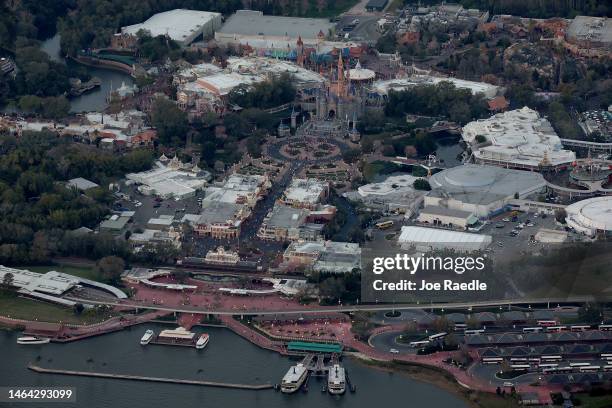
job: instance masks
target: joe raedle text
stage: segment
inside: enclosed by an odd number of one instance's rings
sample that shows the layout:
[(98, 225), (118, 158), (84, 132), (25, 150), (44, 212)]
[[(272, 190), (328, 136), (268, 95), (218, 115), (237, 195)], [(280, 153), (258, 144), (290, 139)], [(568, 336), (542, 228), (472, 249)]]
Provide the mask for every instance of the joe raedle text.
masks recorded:
[(485, 268), (486, 260), (484, 256), (413, 256), (398, 253), (392, 256), (373, 257), (372, 262), (372, 272), (371, 288), (376, 292), (438, 292), (442, 291), (449, 292), (472, 292), (487, 291), (488, 287), (487, 283), (479, 279), (468, 280), (464, 274), (474, 273), (479, 275)]

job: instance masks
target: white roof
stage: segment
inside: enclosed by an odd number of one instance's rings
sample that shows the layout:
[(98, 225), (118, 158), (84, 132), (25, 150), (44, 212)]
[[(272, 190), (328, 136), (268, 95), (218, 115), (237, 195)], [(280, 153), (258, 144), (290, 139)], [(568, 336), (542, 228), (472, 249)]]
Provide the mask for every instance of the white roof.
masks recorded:
[(140, 29), (149, 31), (153, 37), (166, 34), (172, 39), (179, 42), (183, 42), (189, 40), (191, 36), (203, 26), (216, 18), (220, 18), (222, 14), (211, 12), (194, 10), (178, 9), (155, 14), (143, 23), (122, 27), (122, 33), (136, 35)]
[(414, 190), (413, 187), (414, 181), (419, 178), (406, 174), (404, 175), (392, 176), (387, 177), (383, 182), (367, 184), (359, 187), (358, 190), (359, 195), (363, 197), (370, 196), (385, 196), (396, 192), (399, 190)]
[(488, 98), (492, 98), (498, 94), (501, 89), (497, 86), (482, 82), (477, 82), (448, 77), (439, 77), (427, 75), (413, 75), (406, 78), (402, 78), (376, 81), (373, 85), (373, 89), (379, 94), (386, 95), (390, 90), (399, 91), (407, 89), (415, 86), (434, 85), (443, 82), (452, 82), (457, 88), (470, 90), (473, 94), (482, 93)]
[(592, 230), (612, 231), (612, 196), (602, 196), (579, 201), (566, 207), (567, 218), (568, 224)]
[(306, 367), (303, 366), (303, 364), (299, 363), (297, 365), (290, 367), (290, 368), (282, 379), (282, 383), (295, 383), (299, 380), (306, 370)]
[(434, 244), (446, 243), (455, 244), (463, 244), (467, 243), (482, 244), (488, 245), (491, 241), (492, 237), (488, 235), (467, 233), (463, 232), (415, 226), (403, 226), (398, 241), (400, 243), (411, 243)]
[(305, 203), (316, 204), (327, 187), (327, 183), (318, 180), (313, 178), (303, 179), (294, 178), (285, 192), (285, 197), (287, 200)]
[(570, 163), (576, 160), (576, 156), (574, 152), (563, 148), (561, 141), (548, 120), (541, 118), (537, 112), (527, 107), (520, 109), (497, 114), (489, 118), (471, 122), (464, 126), (462, 132), (463, 139), (469, 143), (474, 143), (477, 136), (484, 136), (491, 145), (473, 149), (476, 159), (495, 160), (519, 165), (538, 166), (546, 157), (550, 164), (555, 165)]
[(67, 184), (70, 186), (84, 191), (92, 188), (99, 187), (99, 185), (93, 182), (83, 178), (79, 177), (69, 180)]

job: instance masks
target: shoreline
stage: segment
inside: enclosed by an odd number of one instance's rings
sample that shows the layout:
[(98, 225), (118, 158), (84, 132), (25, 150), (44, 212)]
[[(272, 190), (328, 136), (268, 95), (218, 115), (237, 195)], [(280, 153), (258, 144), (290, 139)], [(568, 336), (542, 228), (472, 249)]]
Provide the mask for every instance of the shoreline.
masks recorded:
[[(385, 371), (392, 374), (399, 374), (407, 377), (415, 381), (426, 383), (455, 395), (465, 401), (468, 407), (473, 408), (485, 408), (489, 407), (480, 403), (487, 404), (489, 398), (494, 399), (500, 403), (505, 402), (507, 407), (520, 407), (517, 400), (509, 397), (503, 398), (499, 397), (495, 394), (471, 389), (458, 382), (455, 377), (444, 370), (415, 363), (407, 362), (390, 362), (382, 361), (370, 358), (360, 353), (354, 352), (346, 355), (358, 363), (376, 370)], [(513, 400), (515, 405), (510, 405)]]

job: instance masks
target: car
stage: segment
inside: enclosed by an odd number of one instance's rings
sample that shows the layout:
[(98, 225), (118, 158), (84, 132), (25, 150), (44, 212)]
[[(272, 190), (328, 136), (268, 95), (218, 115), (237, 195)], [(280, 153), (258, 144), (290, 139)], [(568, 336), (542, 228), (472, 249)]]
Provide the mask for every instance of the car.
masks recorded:
[(499, 247), (503, 247), (504, 246), (503, 242), (499, 241), (498, 240), (497, 244)]
[(500, 229), (505, 227), (506, 226), (502, 223), (496, 223), (495, 226), (495, 228), (499, 228)]
[(161, 205), (159, 202), (155, 203), (153, 206), (154, 208), (158, 208), (162, 206)]
[(143, 205), (142, 202), (137, 202), (136, 204), (135, 202), (135, 207), (141, 207)]
[(527, 227), (531, 227), (535, 226), (535, 224), (530, 222), (531, 223), (527, 223), (526, 225)]
[(504, 382), (503, 385), (505, 387), (514, 387), (514, 384), (511, 382)]
[(388, 351), (391, 353), (395, 354), (399, 354), (399, 350), (395, 349), (396, 348), (392, 348)]
[(534, 218), (538, 218), (539, 217), (539, 213), (535, 213), (534, 216)]
[(525, 224), (521, 223), (517, 225), (516, 228), (521, 229), (525, 228)]
[(510, 218), (503, 218), (502, 221), (505, 222), (510, 222), (511, 221)]

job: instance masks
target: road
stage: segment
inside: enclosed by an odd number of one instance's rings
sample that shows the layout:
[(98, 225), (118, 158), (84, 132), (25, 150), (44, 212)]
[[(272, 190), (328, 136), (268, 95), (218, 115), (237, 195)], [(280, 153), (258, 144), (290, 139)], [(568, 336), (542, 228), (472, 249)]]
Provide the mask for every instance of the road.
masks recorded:
[(594, 302), (594, 297), (581, 297), (534, 299), (525, 298), (506, 300), (452, 303), (410, 304), (397, 304), (334, 306), (311, 308), (287, 309), (287, 308), (264, 310), (237, 309), (233, 310), (201, 309), (203, 308), (185, 306), (181, 307), (168, 307), (147, 303), (100, 301), (96, 301), (75, 297), (70, 299), (88, 304), (128, 307), (182, 313), (193, 313), (223, 315), (263, 315), (286, 314), (312, 314), (332, 312), (341, 312), (345, 313), (365, 311), (370, 312), (384, 311), (392, 309), (398, 311), (431, 309), (429, 310), (450, 309), (469, 309), (477, 307), (493, 307), (528, 304), (532, 305), (545, 304), (577, 303)]

